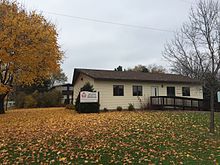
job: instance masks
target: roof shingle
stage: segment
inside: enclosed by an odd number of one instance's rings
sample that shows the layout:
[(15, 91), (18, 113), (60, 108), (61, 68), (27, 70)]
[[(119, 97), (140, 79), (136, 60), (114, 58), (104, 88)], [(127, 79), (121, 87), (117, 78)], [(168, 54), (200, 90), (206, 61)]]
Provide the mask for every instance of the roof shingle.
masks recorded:
[(84, 69), (75, 69), (74, 72), (73, 85), (76, 80), (78, 74), (81, 73), (82, 73), (92, 78), (99, 80), (113, 80), (130, 81), (134, 81), (153, 82), (164, 82), (171, 83), (191, 83), (200, 84), (202, 83), (198, 80), (190, 78), (186, 76), (179, 75), (173, 74), (151, 73), (138, 72), (132, 71), (120, 71), (104, 70)]

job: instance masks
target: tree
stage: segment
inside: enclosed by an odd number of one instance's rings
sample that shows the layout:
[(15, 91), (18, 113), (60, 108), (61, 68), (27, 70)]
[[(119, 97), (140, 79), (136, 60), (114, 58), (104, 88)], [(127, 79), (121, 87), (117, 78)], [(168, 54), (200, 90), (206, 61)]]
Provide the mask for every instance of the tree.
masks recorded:
[(25, 108), (42, 107), (52, 107), (61, 106), (62, 93), (61, 92), (56, 90), (51, 90), (53, 91), (40, 92), (36, 91), (28, 94), (23, 92), (19, 92), (15, 100), (15, 104), (17, 108)]
[(147, 67), (150, 73), (166, 73), (167, 72), (165, 68), (163, 66), (154, 64), (150, 64), (152, 65), (148, 65), (148, 67)]
[(33, 108), (37, 106), (37, 102), (35, 98), (31, 95), (27, 95), (26, 97), (25, 95), (24, 102), (24, 108)]
[(61, 106), (62, 93), (59, 91), (55, 90), (51, 90), (51, 91), (40, 93), (36, 93), (32, 95), (38, 96), (36, 97), (37, 99), (38, 107), (50, 107)]
[(66, 75), (65, 74), (61, 68), (58, 72), (54, 73), (48, 81), (49, 81), (50, 85), (50, 87), (54, 86), (54, 84), (64, 84), (67, 80), (68, 79)]
[(119, 66), (113, 70), (117, 71), (123, 71), (123, 67), (122, 66)]
[(140, 65), (138, 65), (131, 69), (131, 68), (127, 70), (130, 71), (143, 72), (148, 73), (149, 71), (149, 70), (146, 66), (142, 65), (138, 64)]
[(15, 94), (16, 95), (21, 92), (25, 92), (26, 94), (30, 94), (36, 91), (41, 92), (47, 92), (50, 88), (54, 86), (54, 84), (60, 84), (60, 83), (62, 84), (67, 81), (67, 77), (64, 72), (63, 72), (61, 68), (60, 70), (55, 73), (52, 74), (50, 78), (43, 80), (42, 81), (40, 84), (25, 85), (24, 87), (24, 85), (14, 86), (13, 94), (14, 92)]
[(220, 4), (216, 1), (210, 0), (208, 1), (202, 0), (198, 2), (196, 7), (191, 9), (189, 17), (189, 22), (185, 23), (172, 41), (166, 44), (164, 53), (164, 57), (171, 62), (172, 67), (175, 72), (198, 79), (202, 81), (204, 86), (210, 93), (210, 132), (214, 133), (214, 98), (218, 85), (218, 78), (220, 66)]
[(25, 100), (24, 102), (26, 96), (27, 96), (24, 92), (20, 92), (20, 94), (19, 92), (15, 98), (15, 106), (18, 108), (23, 108), (25, 103), (24, 104)]
[(57, 34), (55, 26), (50, 22), (46, 20), (43, 16), (38, 14), (35, 12), (27, 12), (23, 7), (19, 6), (16, 2), (12, 2), (5, 0), (0, 0), (0, 114), (4, 113), (4, 100), (6, 96), (10, 91), (13, 85), (29, 85), (37, 83), (41, 83), (45, 79), (50, 78), (52, 74), (57, 72), (60, 67), (60, 63), (62, 59), (63, 55), (57, 42)]
[(160, 65), (152, 64), (147, 66), (139, 64), (140, 65), (138, 65), (133, 68), (130, 68), (126, 71), (134, 71), (138, 72), (153, 73), (166, 73), (166, 69), (162, 66)]

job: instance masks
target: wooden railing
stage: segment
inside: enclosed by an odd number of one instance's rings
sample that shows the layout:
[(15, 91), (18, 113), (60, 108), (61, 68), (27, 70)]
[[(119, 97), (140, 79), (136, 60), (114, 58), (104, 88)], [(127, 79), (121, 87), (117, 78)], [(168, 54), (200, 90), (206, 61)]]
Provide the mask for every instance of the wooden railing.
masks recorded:
[(184, 109), (182, 110), (188, 109), (192, 109), (201, 110), (203, 105), (203, 99), (191, 98), (182, 97), (170, 96), (151, 96), (150, 98), (151, 108), (156, 109)]

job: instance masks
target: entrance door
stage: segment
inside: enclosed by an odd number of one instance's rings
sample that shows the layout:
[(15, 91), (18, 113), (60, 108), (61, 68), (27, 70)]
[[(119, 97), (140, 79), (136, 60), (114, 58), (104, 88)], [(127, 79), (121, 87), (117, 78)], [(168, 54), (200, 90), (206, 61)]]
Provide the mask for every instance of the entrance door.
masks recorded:
[(151, 96), (159, 96), (159, 89), (156, 85), (155, 87), (151, 87), (152, 91)]

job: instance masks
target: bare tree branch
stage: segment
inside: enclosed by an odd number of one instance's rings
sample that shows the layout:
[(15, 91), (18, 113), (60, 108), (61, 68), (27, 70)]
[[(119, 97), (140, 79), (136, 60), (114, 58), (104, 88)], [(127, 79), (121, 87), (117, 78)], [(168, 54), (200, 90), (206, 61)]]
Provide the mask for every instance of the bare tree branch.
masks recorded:
[(191, 11), (189, 17), (189, 22), (185, 23), (180, 31), (171, 42), (167, 43), (164, 50), (163, 55), (171, 64), (173, 71), (190, 77), (199, 79), (204, 83), (204, 87), (208, 89), (211, 95), (210, 100), (211, 113), (210, 132), (214, 132), (214, 96), (219, 86), (220, 58), (220, 6), (218, 2), (213, 0), (200, 0), (195, 8), (191, 8)]

